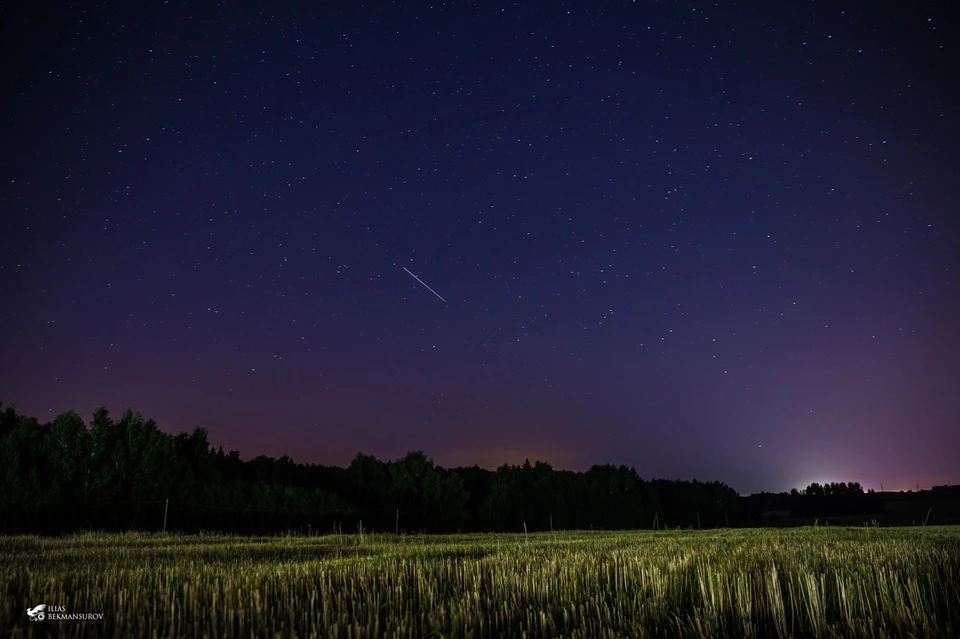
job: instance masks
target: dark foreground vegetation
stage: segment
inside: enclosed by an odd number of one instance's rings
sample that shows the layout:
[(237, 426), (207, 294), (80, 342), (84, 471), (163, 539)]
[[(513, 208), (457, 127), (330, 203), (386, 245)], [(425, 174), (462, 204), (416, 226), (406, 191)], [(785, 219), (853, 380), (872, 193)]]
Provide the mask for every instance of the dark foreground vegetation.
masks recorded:
[[(486, 637), (652, 638), (657, 637), (855, 638), (960, 636), (960, 529), (948, 527), (883, 528), (830, 526), (788, 529), (694, 530), (454, 535), (351, 535), (244, 537), (222, 535), (88, 534), (60, 537), (0, 537), (0, 636), (101, 637)], [(41, 603), (95, 618), (28, 620), (26, 610)]]
[(944, 487), (913, 496), (867, 493), (857, 484), (812, 485), (802, 492), (740, 496), (734, 489), (719, 482), (643, 479), (632, 467), (597, 465), (585, 472), (560, 471), (543, 462), (502, 466), (494, 471), (473, 467), (444, 469), (418, 450), (388, 463), (359, 453), (347, 468), (297, 464), (288, 457), (241, 460), (237, 452), (212, 449), (203, 428), (174, 436), (159, 430), (155, 423), (130, 410), (114, 421), (105, 408), (97, 409), (89, 426), (72, 410), (46, 424), (0, 406), (0, 533), (62, 533), (80, 530), (215, 531), (256, 534), (294, 530), (306, 533), (365, 530), (392, 532), (523, 531), (706, 528), (772, 524), (792, 525), (824, 522), (874, 525), (960, 522), (958, 487)]

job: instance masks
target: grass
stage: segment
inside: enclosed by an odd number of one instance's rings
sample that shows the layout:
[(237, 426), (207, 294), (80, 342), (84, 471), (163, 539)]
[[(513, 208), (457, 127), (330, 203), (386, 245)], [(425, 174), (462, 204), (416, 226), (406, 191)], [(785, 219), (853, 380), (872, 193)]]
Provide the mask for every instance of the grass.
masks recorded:
[[(58, 538), (0, 537), (0, 632), (3, 636), (116, 637), (554, 637), (960, 637), (960, 527), (875, 528), (819, 528), (706, 531), (578, 532), (548, 534), (420, 536), (360, 535), (245, 537), (216, 535), (108, 534), (91, 533)], [(28, 621), (25, 609), (41, 603), (66, 607), (66, 612), (100, 612), (104, 619)]]

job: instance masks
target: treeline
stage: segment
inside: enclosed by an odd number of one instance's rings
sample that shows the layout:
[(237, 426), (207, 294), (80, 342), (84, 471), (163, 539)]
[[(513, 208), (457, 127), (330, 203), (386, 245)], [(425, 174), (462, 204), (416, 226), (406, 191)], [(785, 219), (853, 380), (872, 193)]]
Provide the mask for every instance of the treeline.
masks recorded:
[(756, 493), (743, 498), (745, 514), (749, 521), (764, 520), (770, 521), (838, 516), (876, 514), (884, 512), (885, 506), (882, 494), (871, 491), (865, 492), (859, 482), (822, 484), (814, 482), (804, 490), (794, 489), (788, 493)]
[(742, 497), (721, 482), (642, 479), (632, 467), (599, 464), (584, 472), (555, 470), (545, 462), (504, 465), (493, 471), (474, 466), (448, 469), (437, 466), (420, 450), (388, 463), (359, 452), (347, 468), (296, 463), (287, 456), (277, 459), (261, 456), (243, 462), (237, 452), (212, 448), (203, 428), (174, 436), (159, 430), (156, 423), (129, 409), (115, 421), (103, 406), (95, 411), (89, 427), (74, 410), (63, 413), (47, 424), (0, 406), (0, 533), (58, 533), (85, 529), (118, 530), (129, 529), (263, 533), (299, 530), (304, 532), (357, 531), (359, 526), (371, 531), (444, 532), (574, 529), (702, 528), (744, 525), (770, 510), (788, 509), (814, 516), (858, 506), (864, 495), (858, 484), (812, 486), (801, 493)]
[(736, 524), (740, 520), (738, 493), (718, 482), (643, 480), (634, 469), (609, 465), (596, 466), (585, 472), (559, 471), (542, 462), (502, 466), (493, 472), (475, 466), (445, 470), (419, 450), (388, 463), (359, 453), (346, 468), (296, 463), (286, 456), (276, 459), (261, 456), (244, 462), (235, 451), (213, 450), (203, 428), (174, 436), (159, 430), (156, 423), (129, 409), (115, 421), (103, 407), (96, 410), (89, 427), (74, 410), (61, 414), (48, 424), (0, 407), (0, 532), (63, 532), (80, 529), (162, 529), (166, 509), (167, 529), (184, 531), (217, 530), (256, 534), (294, 529), (317, 532), (356, 531), (361, 522), (365, 530), (446, 532), (459, 531), (539, 531), (553, 529), (620, 529), (666, 527), (716, 527)]

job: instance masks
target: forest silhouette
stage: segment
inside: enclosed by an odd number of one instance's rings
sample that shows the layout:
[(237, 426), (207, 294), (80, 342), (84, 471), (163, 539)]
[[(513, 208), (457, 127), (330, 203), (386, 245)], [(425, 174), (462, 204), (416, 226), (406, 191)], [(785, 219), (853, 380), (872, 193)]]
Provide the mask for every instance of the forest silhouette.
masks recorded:
[(247, 534), (355, 532), (359, 529), (388, 532), (538, 531), (572, 529), (608, 529), (707, 528), (747, 525), (776, 518), (832, 516), (883, 511), (879, 494), (865, 493), (858, 483), (813, 484), (804, 490), (743, 496), (719, 481), (643, 479), (633, 467), (597, 464), (584, 472), (555, 469), (543, 461), (486, 469), (475, 466), (446, 469), (437, 465), (421, 450), (388, 462), (359, 452), (346, 468), (293, 462), (287, 455), (277, 459), (259, 456), (244, 462), (238, 452), (212, 448), (202, 427), (176, 436), (160, 430), (155, 422), (130, 409), (115, 421), (104, 406), (96, 409), (89, 427), (76, 411), (66, 411), (47, 424), (0, 405), (0, 533), (62, 533), (80, 530), (133, 530), (217, 531)]

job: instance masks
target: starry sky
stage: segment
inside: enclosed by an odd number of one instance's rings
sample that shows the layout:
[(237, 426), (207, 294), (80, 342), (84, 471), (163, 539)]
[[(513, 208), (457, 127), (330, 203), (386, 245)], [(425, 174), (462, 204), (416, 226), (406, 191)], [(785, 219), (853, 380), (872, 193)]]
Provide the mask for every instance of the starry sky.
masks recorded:
[(171, 433), (207, 427), (213, 444), (251, 456), (289, 454), (295, 461), (346, 465), (358, 450), (389, 460), (419, 448), (445, 466), (544, 460), (570, 470), (607, 462), (634, 466), (642, 476), (723, 481), (740, 491), (783, 490), (817, 481), (860, 481), (865, 487), (906, 488), (960, 482), (960, 340), (957, 329), (957, 203), (960, 187), (957, 21), (947, 2), (682, 3), (641, 1), (169, 2), (7, 3), (3, 6), (3, 182), (0, 188), (0, 400), (42, 420), (73, 408), (89, 420), (95, 406), (138, 410)]

